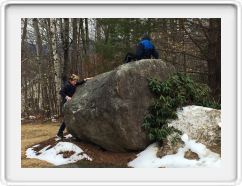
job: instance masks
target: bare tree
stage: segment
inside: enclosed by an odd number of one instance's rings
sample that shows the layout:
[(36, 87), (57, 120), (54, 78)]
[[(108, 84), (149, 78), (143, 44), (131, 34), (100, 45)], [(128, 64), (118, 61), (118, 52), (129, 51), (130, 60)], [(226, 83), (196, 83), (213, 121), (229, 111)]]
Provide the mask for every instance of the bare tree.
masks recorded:
[(74, 18), (72, 20), (72, 37), (73, 35), (72, 40), (73, 40), (72, 43), (72, 55), (71, 53), (72, 59), (72, 70), (70, 70), (74, 73), (77, 73), (78, 66), (77, 65), (77, 60), (78, 56), (77, 51), (77, 20), (78, 19)]
[(209, 19), (209, 24), (208, 35), (208, 73), (209, 71), (208, 83), (211, 88), (213, 91), (214, 95), (218, 95), (220, 93), (221, 89), (221, 20), (219, 19), (215, 19), (211, 18), (213, 19)]
[[(54, 72), (54, 76), (56, 91), (57, 95), (61, 88), (61, 63), (59, 55), (57, 49), (57, 35), (56, 37), (57, 32), (56, 23), (56, 19), (52, 18), (50, 20), (50, 25), (51, 41), (53, 54)], [(56, 95), (57, 97), (57, 106), (59, 112), (60, 105), (61, 99), (60, 101), (60, 96)]]
[(86, 39), (85, 37), (86, 41), (86, 47), (88, 53), (89, 47), (89, 29), (88, 18), (85, 18), (85, 31)]
[(96, 24), (96, 28), (95, 37), (96, 41), (100, 41), (101, 39), (101, 24), (100, 19), (95, 19)]
[(35, 32), (36, 40), (36, 52), (37, 56), (36, 58), (39, 65), (39, 81), (38, 92), (39, 104), (39, 108), (43, 110), (48, 116), (50, 112), (49, 106), (49, 103), (47, 89), (47, 85), (46, 81), (47, 77), (46, 78), (45, 68), (46, 64), (45, 64), (43, 48), (42, 41), (37, 18), (34, 18), (33, 21), (33, 27)]
[(69, 73), (69, 18), (64, 18), (64, 23), (63, 38), (62, 42), (63, 46), (64, 56), (64, 60), (63, 73), (63, 77), (67, 77)]
[(83, 20), (84, 19), (80, 18), (80, 25), (81, 35), (82, 43), (85, 56), (87, 54), (86, 41), (85, 33)]
[(83, 73), (82, 60), (81, 56), (82, 57), (84, 52), (81, 51), (83, 51), (81, 47), (81, 20), (80, 22), (81, 18), (79, 18), (78, 21), (78, 29), (77, 44), (77, 53), (78, 51), (77, 56), (77, 62), (78, 60), (77, 66), (78, 74), (82, 75), (81, 76), (82, 79)]
[[(24, 20), (24, 24), (22, 32), (21, 45), (21, 63), (24, 63), (26, 60), (26, 45), (25, 43), (27, 31), (27, 20), (29, 19), (25, 18)], [(26, 112), (28, 112), (28, 106), (27, 108), (28, 102), (28, 97), (27, 80), (27, 76), (26, 78), (27, 74), (23, 71), (21, 72), (22, 74), (22, 85), (23, 83), (25, 87), (26, 88), (22, 89), (24, 96), (24, 102), (23, 104), (25, 113)]]

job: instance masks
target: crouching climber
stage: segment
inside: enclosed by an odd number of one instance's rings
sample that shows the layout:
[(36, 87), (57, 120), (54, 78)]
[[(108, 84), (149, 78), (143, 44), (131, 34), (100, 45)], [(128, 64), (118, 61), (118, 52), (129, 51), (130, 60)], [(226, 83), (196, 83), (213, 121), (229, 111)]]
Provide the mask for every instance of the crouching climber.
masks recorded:
[(149, 38), (148, 34), (144, 34), (143, 38), (141, 40), (137, 45), (136, 48), (136, 52), (135, 54), (131, 53), (127, 53), (126, 57), (125, 55), (124, 63), (130, 63), (128, 62), (144, 59), (149, 59), (153, 58), (158, 59), (159, 57), (159, 55), (155, 47), (151, 41), (150, 36)]
[(151, 59), (152, 57), (156, 59), (160, 58), (159, 57), (159, 55), (155, 48), (155, 47), (151, 41), (150, 36), (149, 38), (148, 34), (145, 34), (144, 36), (138, 44), (136, 51), (136, 56), (137, 60), (144, 59)]
[[(65, 106), (66, 102), (70, 101), (76, 90), (76, 86), (84, 84), (88, 79), (92, 79), (91, 78), (87, 78), (83, 80), (79, 81), (79, 77), (77, 75), (73, 74), (69, 77), (69, 78), (67, 82), (65, 82), (63, 87), (61, 88), (60, 92), (59, 92), (62, 98), (63, 109)], [(57, 136), (57, 137), (62, 138), (63, 138), (63, 133), (66, 127), (65, 122), (66, 121), (63, 121), (58, 131)]]

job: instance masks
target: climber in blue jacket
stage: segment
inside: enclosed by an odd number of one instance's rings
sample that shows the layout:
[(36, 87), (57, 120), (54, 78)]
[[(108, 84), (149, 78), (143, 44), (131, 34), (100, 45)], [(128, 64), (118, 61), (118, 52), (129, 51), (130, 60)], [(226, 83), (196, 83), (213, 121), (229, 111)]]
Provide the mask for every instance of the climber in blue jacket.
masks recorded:
[(137, 60), (146, 59), (151, 59), (152, 57), (156, 59), (160, 58), (159, 57), (159, 55), (154, 46), (152, 42), (151, 41), (150, 36), (149, 38), (148, 34), (144, 34), (143, 38), (141, 40), (138, 44), (136, 48), (136, 52), (135, 54), (129, 53), (128, 52), (125, 58), (124, 63), (126, 63)]
[(136, 58), (137, 60), (144, 59), (151, 59), (152, 57), (156, 59), (160, 58), (159, 57), (159, 55), (151, 41), (150, 36), (149, 38), (148, 34), (145, 34), (144, 36), (138, 44), (136, 51)]

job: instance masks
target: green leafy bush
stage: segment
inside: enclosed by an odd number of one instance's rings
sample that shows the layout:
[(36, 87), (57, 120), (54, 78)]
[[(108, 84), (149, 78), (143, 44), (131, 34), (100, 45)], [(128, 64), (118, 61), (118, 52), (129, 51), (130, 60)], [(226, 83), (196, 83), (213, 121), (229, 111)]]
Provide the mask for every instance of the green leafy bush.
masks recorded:
[[(149, 114), (145, 118), (143, 123), (143, 127), (148, 133), (150, 140), (155, 141), (162, 141), (166, 139), (169, 135), (174, 134), (177, 136), (181, 135), (181, 131), (178, 130), (173, 127), (168, 126), (169, 121), (177, 118), (177, 113), (176, 115), (177, 108), (180, 108), (184, 106), (193, 104), (196, 105), (220, 109), (220, 105), (214, 101), (210, 95), (211, 91), (207, 85), (195, 82), (188, 76), (180, 73), (178, 73), (167, 80), (163, 82), (156, 79), (148, 79), (148, 84), (151, 91), (155, 96), (154, 102), (149, 109)], [(176, 141), (176, 139), (173, 140)]]

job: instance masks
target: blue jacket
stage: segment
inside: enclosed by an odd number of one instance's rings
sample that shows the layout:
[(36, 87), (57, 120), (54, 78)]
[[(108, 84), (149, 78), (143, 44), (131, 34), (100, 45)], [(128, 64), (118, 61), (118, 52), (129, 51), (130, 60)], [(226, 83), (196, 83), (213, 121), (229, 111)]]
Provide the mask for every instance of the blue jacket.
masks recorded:
[(159, 55), (154, 46), (150, 40), (151, 39), (145, 38), (143, 38), (138, 44), (136, 51), (136, 56), (137, 60), (144, 59), (149, 59), (153, 57), (153, 58), (158, 59), (159, 57)]
[(147, 50), (154, 49), (154, 46), (149, 39), (144, 39), (140, 41), (139, 44), (140, 45), (142, 45), (146, 51)]

